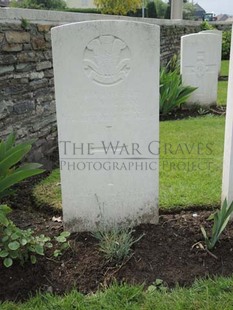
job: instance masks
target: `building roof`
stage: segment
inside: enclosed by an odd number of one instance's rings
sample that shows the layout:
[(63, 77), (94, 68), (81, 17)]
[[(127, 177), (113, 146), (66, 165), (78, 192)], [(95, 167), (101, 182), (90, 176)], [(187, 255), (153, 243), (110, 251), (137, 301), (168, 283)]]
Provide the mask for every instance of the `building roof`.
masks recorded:
[(201, 12), (206, 13), (206, 12), (197, 2), (195, 5), (196, 12)]
[(218, 21), (225, 21), (229, 19), (229, 16), (226, 14), (221, 14), (217, 17)]

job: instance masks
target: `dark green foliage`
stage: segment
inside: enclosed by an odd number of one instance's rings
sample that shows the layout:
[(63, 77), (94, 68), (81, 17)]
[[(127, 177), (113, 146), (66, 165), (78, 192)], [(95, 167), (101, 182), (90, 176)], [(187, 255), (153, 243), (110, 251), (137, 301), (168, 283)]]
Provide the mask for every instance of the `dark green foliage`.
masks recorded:
[(207, 22), (209, 21), (203, 21), (200, 26), (202, 31), (207, 30), (214, 30), (215, 28), (211, 25)]
[(230, 58), (231, 41), (231, 31), (225, 31), (223, 32), (222, 47), (222, 59), (225, 60), (229, 60)]
[(185, 103), (193, 91), (197, 90), (195, 87), (187, 86), (183, 86), (181, 76), (179, 72), (179, 62), (176, 54), (166, 66), (161, 68), (160, 77), (160, 115), (166, 115), (176, 109), (181, 107), (181, 105)]
[(66, 8), (65, 11), (70, 12), (82, 13), (97, 14), (101, 14), (101, 10), (94, 8)]
[(211, 235), (212, 236), (208, 237), (204, 227), (201, 226), (201, 230), (204, 237), (205, 243), (208, 250), (212, 250), (215, 246), (220, 237), (220, 236), (226, 227), (233, 212), (233, 203), (231, 203), (228, 207), (227, 201), (225, 200), (221, 209), (217, 211), (212, 215), (208, 218), (214, 221), (214, 223), (212, 229)]
[(155, 6), (156, 6), (156, 10), (158, 18), (164, 18), (166, 10), (168, 5), (164, 1), (160, 0), (154, 0)]
[(166, 66), (166, 70), (169, 71), (173, 71), (177, 70), (179, 73), (180, 69), (180, 59), (178, 55), (176, 54), (173, 55), (173, 56), (167, 64)]
[(164, 17), (164, 19), (170, 19), (171, 17), (171, 5), (169, 4), (168, 3)]
[[(45, 255), (45, 249), (54, 247), (49, 236), (42, 235), (36, 235), (33, 229), (29, 229), (23, 230), (16, 226), (13, 221), (9, 220), (8, 216), (11, 210), (8, 206), (4, 205), (0, 205), (0, 260), (3, 260), (4, 267), (11, 267), (15, 260), (19, 261), (22, 265), (26, 262), (30, 262), (34, 265), (37, 261), (37, 255), (41, 256)], [(63, 252), (70, 246), (66, 239), (70, 236), (70, 233), (64, 230), (59, 236), (54, 238), (58, 244), (58, 248), (53, 252), (54, 257), (62, 256)]]
[[(134, 17), (142, 17), (142, 9), (137, 9), (135, 12), (131, 11), (130, 10), (127, 14), (127, 16)], [(148, 15), (147, 8), (144, 8), (144, 14), (146, 18)]]
[(21, 165), (19, 164), (26, 154), (30, 151), (32, 146), (30, 141), (22, 143), (15, 145), (15, 134), (10, 134), (6, 141), (0, 141), (0, 199), (10, 193), (10, 187), (25, 179), (43, 172), (40, 164), (33, 163), (23, 164)]
[(53, 9), (64, 10), (66, 7), (66, 2), (63, 0), (27, 0), (19, 1), (15, 0), (11, 2), (11, 6), (14, 7), (26, 8), (37, 9), (47, 9), (51, 10)]
[(157, 18), (157, 13), (155, 3), (150, 1), (147, 5), (147, 13), (149, 18)]
[(194, 20), (195, 18), (195, 14), (196, 8), (194, 4), (190, 2), (188, 2), (186, 1), (183, 6), (183, 19), (188, 20)]
[(37, 236), (33, 236), (33, 231), (30, 229), (22, 230), (15, 225), (12, 221), (8, 219), (8, 215), (11, 211), (11, 209), (5, 205), (0, 205), (0, 257), (3, 261), (4, 266), (8, 268), (13, 264), (13, 260), (19, 260), (22, 264), (27, 261), (31, 260), (31, 263), (36, 263), (36, 255), (44, 255), (44, 251), (45, 247), (52, 247), (52, 244), (50, 242), (50, 238), (43, 235)]
[(28, 30), (30, 25), (30, 23), (27, 19), (23, 18), (21, 20), (21, 26), (24, 30)]

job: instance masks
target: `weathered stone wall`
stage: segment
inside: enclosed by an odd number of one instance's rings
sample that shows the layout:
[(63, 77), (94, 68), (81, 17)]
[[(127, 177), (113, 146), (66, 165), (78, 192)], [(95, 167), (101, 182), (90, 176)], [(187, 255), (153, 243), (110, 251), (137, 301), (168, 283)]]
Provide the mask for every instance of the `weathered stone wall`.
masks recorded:
[(161, 44), (161, 64), (163, 65), (167, 63), (171, 58), (174, 54), (175, 54), (179, 55), (180, 51), (181, 37), (184, 35), (201, 31), (200, 25), (165, 25), (166, 26), (161, 25), (160, 27), (161, 31), (161, 36), (160, 40)]
[[(96, 15), (29, 10), (9, 9), (0, 9), (0, 139), (5, 137), (13, 130), (17, 132), (17, 136), (19, 140), (34, 138), (37, 140), (35, 144), (31, 155), (31, 159), (45, 163), (48, 168), (50, 163), (54, 161), (50, 159), (52, 154), (57, 148), (57, 138), (53, 73), (50, 31), (51, 27), (63, 23), (86, 20), (101, 19), (127, 19), (124, 17), (113, 17)], [(161, 62), (166, 63), (175, 53), (179, 53), (180, 45), (180, 39), (182, 35), (196, 32), (200, 30), (200, 23), (196, 22), (176, 21), (175, 22), (152, 19), (131, 18), (131, 20), (151, 22), (149, 23), (161, 25)], [(27, 27), (22, 28), (20, 20), (23, 16), (29, 23)]]
[(56, 120), (55, 111), (54, 88), (50, 31), (51, 25), (39, 25), (31, 24), (28, 30), (24, 30), (19, 24), (1, 24), (0, 27), (0, 137), (3, 138), (13, 130), (17, 131), (17, 137), (21, 140), (27, 138), (36, 138), (37, 141), (34, 146), (33, 159), (38, 161), (42, 159), (45, 161), (49, 154), (51, 154), (56, 146)]

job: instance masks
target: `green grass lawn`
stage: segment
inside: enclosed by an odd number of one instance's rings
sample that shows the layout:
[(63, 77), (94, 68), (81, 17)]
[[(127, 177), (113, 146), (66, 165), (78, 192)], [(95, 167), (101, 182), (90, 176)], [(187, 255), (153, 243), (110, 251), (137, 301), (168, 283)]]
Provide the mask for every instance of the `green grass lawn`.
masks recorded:
[(219, 81), (218, 84), (218, 97), (217, 101), (218, 105), (225, 106), (227, 102), (227, 95), (228, 81)]
[[(225, 121), (224, 117), (208, 116), (199, 117), (182, 120), (160, 122), (160, 144), (161, 148), (160, 161), (160, 191), (159, 202), (160, 208), (165, 208), (197, 206), (213, 206), (220, 204), (221, 188), (222, 163), (223, 155), (224, 127)], [(35, 188), (34, 193), (38, 202), (43, 204), (50, 205), (56, 208), (61, 208), (60, 178), (58, 170), (55, 170), (50, 176)]]
[[(218, 105), (226, 105), (227, 101), (227, 91), (228, 81), (219, 81), (218, 84), (218, 99), (217, 101)], [(229, 60), (222, 60), (221, 65), (221, 76), (228, 76), (229, 70)]]
[(229, 70), (229, 60), (222, 60), (221, 65), (221, 76), (228, 76)]
[(103, 291), (97, 293), (84, 296), (76, 291), (70, 293), (63, 297), (48, 294), (44, 295), (39, 295), (22, 304), (19, 304), (7, 302), (0, 305), (0, 310), (35, 310), (198, 310), (217, 310), (231, 310), (233, 303), (233, 278), (219, 278), (214, 280), (197, 281), (191, 288), (180, 288), (178, 287), (171, 291), (165, 289), (159, 290), (154, 286), (149, 287), (145, 292), (142, 286), (132, 286), (124, 284), (120, 285), (115, 284)]
[(207, 116), (178, 121), (168, 121), (160, 123), (160, 137), (161, 145), (167, 144), (171, 144), (173, 153), (169, 152), (161, 152), (160, 161), (160, 188), (159, 205), (163, 208), (171, 208), (175, 206), (208, 206), (220, 204), (221, 188), (222, 163), (223, 155), (224, 127), (225, 121), (223, 117)]

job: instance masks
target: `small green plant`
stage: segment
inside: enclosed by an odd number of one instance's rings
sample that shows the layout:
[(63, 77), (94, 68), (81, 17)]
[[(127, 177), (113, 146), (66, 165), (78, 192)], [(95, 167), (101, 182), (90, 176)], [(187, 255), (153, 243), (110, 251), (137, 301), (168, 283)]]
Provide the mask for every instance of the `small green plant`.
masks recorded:
[[(51, 238), (43, 234), (39, 235), (35, 235), (35, 232), (31, 229), (23, 230), (16, 226), (12, 221), (7, 218), (11, 210), (8, 206), (4, 205), (0, 205), (0, 257), (3, 261), (4, 266), (8, 268), (8, 267), (12, 266), (14, 260), (18, 261), (23, 265), (24, 263), (29, 261), (34, 265), (37, 261), (37, 255), (44, 256), (45, 254), (45, 249), (54, 247), (51, 242)], [(58, 244), (58, 248), (53, 252), (54, 257), (61, 256), (63, 253), (69, 246), (67, 239), (70, 235), (70, 232), (65, 231), (55, 238)]]
[(121, 228), (114, 227), (114, 228), (109, 231), (105, 230), (98, 231), (93, 233), (93, 235), (98, 241), (99, 239), (99, 247), (100, 251), (104, 253), (105, 258), (109, 261), (114, 261), (118, 263), (122, 261), (126, 258), (128, 257), (132, 250), (132, 246), (141, 239), (144, 235), (142, 235), (137, 239), (135, 240), (132, 234), (133, 234), (134, 230), (133, 229)]
[(56, 257), (61, 256), (65, 250), (69, 248), (69, 241), (68, 243), (67, 239), (70, 235), (70, 232), (66, 231), (62, 232), (58, 237), (55, 237), (55, 239), (60, 245), (59, 249), (55, 250), (53, 254), (55, 258)]
[(164, 66), (161, 70), (160, 75), (160, 114), (165, 115), (166, 115), (176, 109), (181, 107), (181, 105), (185, 103), (193, 91), (195, 91), (197, 88), (189, 86), (183, 86), (182, 84), (182, 80), (180, 75), (178, 69), (173, 70), (175, 71), (170, 71), (165, 67)]
[(30, 23), (29, 22), (26, 18), (21, 18), (21, 26), (24, 30), (28, 30), (29, 28)]
[(179, 74), (180, 70), (180, 59), (179, 55), (175, 54), (174, 54), (169, 61), (166, 66), (166, 71), (177, 71)]
[(4, 205), (0, 205), (0, 256), (3, 260), (4, 267), (9, 267), (13, 264), (13, 260), (19, 260), (22, 265), (27, 261), (31, 261), (32, 264), (36, 263), (36, 255), (44, 255), (44, 249), (52, 247), (51, 239), (42, 234), (38, 236), (33, 236), (33, 230), (29, 229), (23, 230), (19, 228), (7, 217), (11, 210), (8, 206)]
[(207, 22), (209, 21), (203, 21), (200, 26), (202, 28), (200, 29), (204, 31), (205, 30), (214, 30), (215, 29), (212, 25)]
[(32, 141), (22, 143), (15, 145), (15, 134), (11, 133), (5, 141), (0, 141), (0, 199), (9, 194), (12, 193), (11, 187), (21, 181), (32, 176), (42, 173), (44, 170), (40, 169), (41, 164), (34, 163), (20, 164), (21, 161), (24, 157), (31, 149), (32, 145)]
[(208, 237), (206, 231), (202, 225), (201, 227), (201, 231), (203, 235), (205, 242), (205, 244), (208, 250), (212, 250), (214, 248), (220, 237), (220, 236), (226, 227), (230, 218), (230, 217), (233, 212), (233, 201), (228, 207), (227, 200), (225, 200), (221, 209), (217, 211), (209, 217), (209, 220), (213, 220), (214, 222), (212, 229), (211, 235), (212, 236)]
[(166, 292), (168, 289), (169, 288), (165, 285), (163, 280), (161, 279), (157, 279), (148, 287), (147, 291), (150, 293), (154, 293), (156, 291)]
[(231, 41), (231, 31), (223, 31), (222, 44), (222, 59), (227, 60), (231, 59), (230, 58)]

